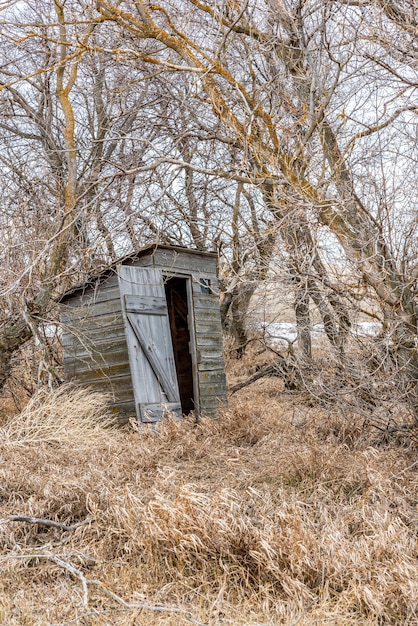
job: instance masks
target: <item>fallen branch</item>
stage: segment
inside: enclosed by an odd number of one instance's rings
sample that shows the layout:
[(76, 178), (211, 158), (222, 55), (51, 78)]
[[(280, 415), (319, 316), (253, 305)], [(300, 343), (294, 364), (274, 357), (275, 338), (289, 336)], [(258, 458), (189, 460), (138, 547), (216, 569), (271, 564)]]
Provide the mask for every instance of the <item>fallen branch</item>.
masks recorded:
[(88, 524), (91, 520), (88, 518), (82, 521), (72, 525), (67, 525), (63, 523), (48, 519), (18, 515), (13, 515), (6, 518), (0, 519), (0, 524), (12, 522), (24, 522), (46, 526), (60, 529), (66, 532), (71, 532), (84, 525)]
[(254, 374), (245, 380), (230, 387), (228, 390), (232, 394), (264, 377), (271, 376), (283, 378), (286, 389), (295, 390), (300, 389), (300, 374), (294, 364), (287, 361), (282, 357), (281, 357), (273, 362), (261, 368)]
[(70, 572), (74, 576), (78, 577), (81, 582), (83, 590), (83, 606), (86, 610), (89, 604), (88, 585), (87, 586), (88, 581), (82, 572), (71, 564), (55, 556), (51, 555), (49, 558), (55, 562), (56, 564)]
[(126, 609), (139, 610), (148, 610), (156, 612), (167, 612), (182, 615), (190, 622), (198, 626), (206, 626), (206, 625), (194, 619), (191, 614), (187, 610), (176, 607), (171, 607), (163, 605), (153, 605), (141, 603), (134, 603), (132, 604), (127, 602), (122, 598), (106, 587), (102, 581), (98, 580), (87, 580), (88, 583), (100, 586), (103, 592)]
[(261, 378), (267, 376), (271, 375), (273, 370), (272, 366), (265, 366), (253, 375), (246, 379), (246, 380), (236, 384), (228, 388), (231, 394), (232, 394), (249, 385), (255, 382)]
[[(83, 588), (83, 608), (86, 610), (89, 606), (89, 596), (88, 585), (93, 585), (97, 586), (109, 597), (127, 610), (146, 610), (156, 612), (160, 612), (171, 613), (181, 615), (191, 623), (197, 626), (208, 626), (194, 619), (189, 611), (178, 607), (161, 605), (155, 605), (143, 603), (129, 603), (112, 591), (101, 581), (97, 579), (87, 579), (83, 572), (67, 561), (53, 554), (45, 553), (40, 554), (16, 555), (5, 555), (1, 560), (12, 558), (45, 559), (53, 562), (60, 567), (67, 571), (72, 575), (80, 580)], [(36, 518), (25, 518), (24, 522), (28, 519), (38, 519)]]

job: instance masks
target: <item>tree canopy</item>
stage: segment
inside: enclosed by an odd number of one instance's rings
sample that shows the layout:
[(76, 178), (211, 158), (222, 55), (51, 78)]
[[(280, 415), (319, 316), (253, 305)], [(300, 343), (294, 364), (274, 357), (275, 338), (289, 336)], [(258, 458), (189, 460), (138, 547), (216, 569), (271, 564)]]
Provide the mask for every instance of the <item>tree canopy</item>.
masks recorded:
[(0, 374), (5, 381), (13, 354), (51, 314), (54, 300), (64, 288), (123, 253), (152, 239), (221, 252), (222, 317), (232, 316), (236, 339), (245, 345), (245, 314), (258, 282), (265, 279), (274, 260), (280, 258), (293, 292), (300, 354), (311, 358), (311, 310), (317, 310), (333, 350), (344, 360), (352, 318), (360, 306), (382, 324), (381, 359), (395, 366), (399, 384), (417, 409), (417, 214), (416, 210), (418, 46), (418, 10), (413, 0), (228, 0), (121, 1), (59, 1), (38, 4), (23, 1), (3, 3), (0, 78), (1, 173), (3, 193), (0, 220), (4, 235), (0, 246), (3, 302), (0, 347)]

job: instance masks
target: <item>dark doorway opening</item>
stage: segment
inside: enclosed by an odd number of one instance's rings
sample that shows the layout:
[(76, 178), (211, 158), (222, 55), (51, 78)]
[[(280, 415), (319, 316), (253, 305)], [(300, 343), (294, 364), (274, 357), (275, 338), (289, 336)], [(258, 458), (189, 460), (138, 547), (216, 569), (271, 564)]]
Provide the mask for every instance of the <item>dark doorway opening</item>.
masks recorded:
[(165, 289), (171, 332), (174, 356), (179, 388), (181, 404), (184, 415), (190, 413), (195, 407), (192, 357), (190, 351), (190, 338), (188, 297), (187, 282), (186, 278), (173, 277), (165, 280)]

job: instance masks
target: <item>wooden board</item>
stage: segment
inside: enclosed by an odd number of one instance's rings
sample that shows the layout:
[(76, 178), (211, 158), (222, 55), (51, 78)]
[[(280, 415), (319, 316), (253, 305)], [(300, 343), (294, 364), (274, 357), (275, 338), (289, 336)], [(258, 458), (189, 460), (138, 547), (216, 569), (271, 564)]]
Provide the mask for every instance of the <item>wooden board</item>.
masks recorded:
[(87, 336), (79, 340), (75, 340), (72, 344), (68, 344), (65, 353), (65, 358), (68, 359), (74, 358), (85, 359), (90, 359), (95, 362), (106, 363), (108, 355), (111, 355), (117, 353), (123, 353), (127, 354), (127, 348), (126, 339), (124, 334), (116, 337), (108, 337), (95, 340)]
[[(175, 270), (184, 271), (197, 276), (208, 277), (216, 277), (217, 267), (217, 261), (216, 257), (200, 256), (196, 254), (183, 251), (157, 249), (149, 258), (152, 262), (154, 268), (163, 269), (164, 271), (168, 270), (175, 274)], [(138, 259), (141, 264), (144, 262), (143, 259)]]
[[(62, 337), (62, 346), (70, 350), (77, 345), (83, 346), (84, 345), (94, 345), (103, 340), (104, 337), (106, 341), (121, 339), (124, 339), (126, 344), (125, 333), (125, 329), (122, 316), (120, 316), (120, 322), (107, 324), (105, 326), (95, 325), (90, 328), (82, 330), (78, 328), (70, 329), (73, 331), (66, 330)], [(114, 322), (115, 318), (111, 317)]]
[(206, 333), (202, 333), (199, 331), (196, 337), (196, 342), (199, 347), (211, 346), (220, 348), (222, 351), (223, 347), (223, 339), (221, 333), (211, 333), (213, 334)]
[(211, 359), (207, 358), (201, 361), (198, 365), (198, 371), (200, 372), (211, 371), (220, 371), (220, 367), (221, 367), (223, 363), (220, 359), (219, 357), (217, 358)]
[(200, 309), (205, 309), (209, 311), (211, 310), (216, 311), (218, 316), (220, 317), (219, 306), (219, 301), (218, 297), (210, 294), (198, 294), (194, 293), (193, 296), (194, 306), (195, 310)]
[[(114, 401), (120, 400), (124, 396), (128, 396), (133, 400), (134, 399), (132, 387), (132, 382), (129, 373), (122, 375), (116, 375), (106, 381), (106, 386), (105, 393), (114, 395)], [(102, 377), (101, 379), (93, 379), (89, 381), (89, 387), (96, 391), (104, 391), (103, 386), (104, 381)]]
[(73, 370), (75, 374), (80, 375), (85, 372), (92, 371), (101, 372), (100, 377), (110, 376), (107, 371), (115, 371), (115, 369), (128, 363), (128, 356), (126, 351), (117, 352), (105, 355), (101, 355), (100, 358), (93, 358), (87, 357), (83, 358), (77, 357), (65, 357), (64, 362), (65, 371), (69, 371)]
[(218, 299), (219, 299), (219, 286), (218, 281), (216, 275), (210, 274), (209, 273), (205, 275), (201, 274), (193, 276), (192, 290), (195, 295), (205, 295), (205, 291), (201, 290), (203, 286), (209, 288), (209, 295)]
[(76, 307), (81, 305), (86, 305), (90, 303), (99, 302), (112, 299), (119, 293), (118, 276), (114, 274), (101, 282), (98, 277), (92, 284), (87, 285), (82, 289), (77, 290), (73, 295), (68, 295), (61, 304), (61, 306), (70, 307)]
[(205, 319), (199, 321), (196, 325), (198, 332), (202, 334), (207, 334), (218, 337), (222, 337), (221, 329), (220, 325), (220, 321), (216, 319)]
[(135, 403), (133, 399), (123, 402), (119, 401), (115, 403), (110, 404), (109, 408), (111, 413), (113, 413), (117, 421), (121, 425), (126, 424), (131, 417), (136, 417), (135, 407)]
[(199, 379), (200, 383), (214, 383), (225, 382), (225, 374), (224, 370), (218, 369), (214, 370), (200, 371), (199, 374)]
[(106, 391), (107, 385), (111, 383), (115, 379), (122, 377), (130, 378), (130, 366), (128, 362), (110, 366), (105, 369), (87, 369), (83, 371), (78, 370), (73, 376), (76, 380), (84, 383), (97, 382), (101, 382), (103, 386), (103, 391)]
[(78, 324), (103, 316), (120, 314), (121, 310), (119, 295), (118, 297), (111, 300), (102, 301), (97, 303), (91, 302), (87, 304), (76, 307), (62, 307), (61, 320), (62, 324)]
[(159, 417), (156, 409), (146, 411), (141, 409), (141, 405), (170, 405), (170, 410), (181, 418), (181, 407), (167, 309), (165, 302), (165, 296), (162, 272), (153, 268), (146, 268), (121, 265), (119, 269), (119, 280), (122, 308), (124, 318), (130, 365), (138, 419), (143, 422), (145, 417), (150, 421), (158, 421)]

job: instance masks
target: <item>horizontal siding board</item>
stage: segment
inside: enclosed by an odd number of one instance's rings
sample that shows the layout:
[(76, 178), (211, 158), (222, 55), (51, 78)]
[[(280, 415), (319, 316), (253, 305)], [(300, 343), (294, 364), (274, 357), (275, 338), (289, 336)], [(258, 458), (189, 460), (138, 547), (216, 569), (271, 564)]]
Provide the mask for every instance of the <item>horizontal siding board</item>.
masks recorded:
[(207, 358), (203, 360), (198, 364), (198, 371), (201, 372), (209, 371), (214, 370), (218, 370), (222, 369), (223, 365), (223, 361), (219, 358), (209, 359)]
[(121, 307), (120, 298), (110, 300), (97, 303), (92, 302), (84, 306), (75, 307), (71, 309), (66, 308), (62, 310), (61, 319), (62, 323), (79, 323), (84, 321), (90, 319), (111, 314), (115, 315), (121, 312)]
[[(201, 337), (203, 339), (208, 336), (212, 336), (221, 339), (223, 342), (223, 335), (220, 321), (217, 323), (219, 324), (218, 329), (214, 328), (211, 333), (205, 329), (204, 324), (201, 328), (199, 321), (195, 325), (195, 333), (197, 337)], [(212, 319), (207, 321), (209, 321), (209, 323), (216, 321)]]
[(209, 323), (217, 324), (219, 335), (222, 332), (221, 327), (220, 316), (219, 309), (203, 309), (199, 310), (195, 310), (195, 324), (196, 332), (205, 332), (200, 330), (200, 328), (204, 329), (205, 325)]
[(209, 337), (205, 335), (196, 335), (196, 343), (197, 349), (210, 349), (214, 350), (223, 351), (223, 340), (222, 336), (213, 336)]
[[(157, 249), (151, 256), (153, 267), (158, 269), (169, 270), (175, 273), (175, 270), (186, 271), (195, 275), (201, 275), (204, 277), (212, 275), (216, 276), (217, 268), (217, 261), (216, 257), (208, 257), (204, 256), (200, 257), (196, 254), (190, 254), (186, 252), (181, 252), (170, 250), (162, 250)], [(142, 265), (143, 259), (139, 259), (136, 265)]]
[(92, 290), (88, 295), (87, 293), (82, 296), (80, 300), (81, 304), (87, 306), (113, 300), (117, 300), (119, 297), (119, 288), (116, 281), (116, 284), (112, 286), (101, 285), (100, 289), (94, 291)]
[(211, 407), (205, 408), (207, 407), (203, 407), (200, 412), (202, 417), (208, 417), (210, 418), (217, 417), (218, 413), (218, 407), (211, 408)]
[(206, 396), (212, 395), (217, 396), (221, 398), (225, 397), (226, 393), (226, 383), (218, 382), (217, 383), (211, 382), (204, 382), (200, 384), (200, 402)]
[(96, 327), (84, 330), (82, 332), (75, 328), (73, 332), (64, 332), (62, 339), (62, 344), (64, 348), (71, 349), (72, 346), (90, 344), (95, 345), (104, 338), (107, 340), (116, 340), (118, 339), (126, 341), (125, 334), (125, 329), (122, 322), (119, 324), (111, 324), (104, 327)]
[[(112, 403), (113, 404), (118, 404), (126, 402), (131, 402), (134, 404), (135, 401), (134, 398), (132, 387), (129, 389), (121, 390), (118, 394), (114, 393), (114, 399)], [(103, 393), (113, 393), (111, 392), (106, 392), (106, 388), (103, 388)], [(99, 389), (100, 388), (96, 385), (95, 389)], [(91, 387), (91, 385), (88, 386)]]
[(64, 359), (64, 372), (74, 372), (74, 374), (81, 375), (86, 372), (98, 372), (97, 378), (101, 378), (111, 375), (107, 372), (113, 372), (115, 368), (118, 368), (122, 366), (127, 366), (128, 362), (128, 358), (127, 353), (123, 352), (124, 353), (117, 353), (107, 357), (105, 362), (97, 359), (74, 357), (69, 357)]
[(205, 396), (201, 398), (200, 407), (200, 414), (203, 416), (216, 416), (220, 407), (227, 406), (227, 401), (225, 397), (211, 396)]
[(202, 371), (209, 370), (224, 370), (224, 362), (223, 355), (218, 352), (213, 352), (215, 353), (210, 353), (203, 355), (200, 352), (200, 358), (198, 364), (198, 370)]
[(206, 396), (201, 399), (200, 405), (200, 409), (201, 415), (216, 415), (220, 407), (227, 407), (227, 401), (226, 397), (210, 396)]
[(101, 282), (100, 283), (98, 278), (90, 283), (92, 284), (86, 284), (84, 288), (77, 291), (73, 296), (69, 295), (65, 300), (65, 304), (61, 306), (75, 307), (80, 305), (80, 302), (87, 302), (92, 299), (95, 300), (108, 299), (109, 297), (103, 294), (113, 288), (118, 286), (117, 275), (113, 274)]
[(113, 403), (109, 406), (110, 412), (114, 414), (119, 424), (122, 425), (127, 423), (130, 417), (136, 417), (136, 413), (135, 404), (133, 401), (126, 401), (128, 402)]
[(107, 381), (111, 380), (115, 377), (130, 376), (130, 370), (129, 363), (123, 363), (117, 364), (104, 368), (88, 368), (84, 369), (78, 368), (70, 372), (70, 364), (65, 364), (64, 369), (67, 379), (75, 378), (81, 382), (86, 383), (90, 381), (102, 380)]
[(104, 363), (108, 362), (107, 355), (115, 353), (127, 353), (127, 346), (125, 337), (123, 335), (122, 337), (102, 339), (99, 341), (93, 341), (87, 337), (82, 341), (76, 341), (71, 345), (67, 346), (65, 357), (69, 359), (73, 358), (88, 359)]
[(212, 344), (208, 346), (204, 346), (200, 345), (198, 351), (198, 369), (203, 370), (204, 368), (204, 363), (208, 363), (208, 369), (215, 369), (217, 368), (212, 366), (217, 362), (219, 364), (217, 369), (224, 369), (225, 366), (224, 361), (223, 348), (221, 344)]
[(196, 340), (207, 345), (208, 345), (208, 341), (212, 342), (216, 345), (223, 345), (223, 335), (220, 331), (216, 333), (216, 331), (211, 333), (207, 332), (201, 332), (200, 329), (197, 329), (195, 335), (196, 333)]
[(212, 340), (209, 342), (204, 343), (200, 341), (197, 343), (198, 353), (201, 357), (197, 360), (200, 362), (207, 360), (211, 361), (217, 359), (220, 361), (220, 368), (224, 367), (223, 350), (223, 346), (222, 342), (216, 342)]
[(120, 414), (130, 416), (136, 417), (136, 415), (135, 402), (132, 400), (128, 400), (124, 402), (116, 402), (111, 404), (111, 407), (114, 407)]
[(220, 369), (215, 369), (217, 370), (212, 370), (200, 371), (198, 375), (200, 384), (211, 383), (221, 383), (225, 384), (225, 374), (224, 370)]
[(203, 334), (208, 334), (212, 336), (222, 337), (221, 327), (220, 326), (219, 319), (213, 318), (215, 319), (209, 319), (205, 318), (207, 319), (202, 319), (198, 321), (195, 325), (197, 333)]
[[(192, 277), (192, 291), (194, 296), (208, 295), (213, 298), (217, 298), (219, 301), (219, 288), (218, 281), (216, 275), (207, 274), (206, 276), (201, 275)], [(207, 285), (203, 285), (205, 287), (210, 287), (209, 293), (202, 292), (202, 284), (201, 280), (209, 280), (211, 284)]]
[(201, 403), (200, 406), (200, 414), (203, 416), (212, 416), (216, 415), (221, 404), (218, 399), (215, 398), (213, 402), (207, 403)]
[(92, 329), (77, 334), (69, 333), (65, 335), (65, 346), (67, 346), (68, 350), (77, 349), (82, 349), (86, 351), (93, 351), (97, 353), (105, 353), (111, 348), (113, 343), (115, 344), (126, 345), (126, 338), (122, 328), (119, 326), (115, 327), (111, 326), (106, 328)]
[(226, 399), (225, 397), (221, 397), (218, 395), (205, 395), (201, 397), (201, 406), (209, 407), (213, 407), (214, 408), (219, 406), (225, 403)]
[(88, 389), (95, 393), (102, 393), (109, 397), (109, 405), (116, 405), (124, 403), (130, 403), (135, 404), (134, 399), (132, 387), (124, 389), (118, 391), (109, 387), (109, 384), (103, 380), (101, 381), (96, 381), (96, 383), (89, 382), (83, 385)]
[(213, 350), (217, 350), (218, 352), (223, 353), (223, 334), (219, 332), (207, 333), (196, 332), (195, 341), (196, 341), (196, 345), (202, 349)]
[(70, 323), (61, 325), (64, 334), (71, 334), (76, 335), (88, 334), (93, 331), (102, 329), (103, 334), (109, 329), (123, 325), (123, 319), (121, 313), (112, 313), (98, 317), (89, 316), (89, 317), (83, 319), (77, 320), (73, 318)]
[(119, 398), (120, 394), (130, 392), (133, 399), (132, 386), (132, 382), (130, 374), (115, 376), (111, 378), (102, 378), (98, 380), (93, 380), (89, 381), (88, 386), (95, 390), (96, 390), (102, 387), (107, 392), (115, 394), (115, 397)]
[(149, 256), (144, 256), (135, 261), (129, 265), (140, 267), (155, 267), (154, 259), (154, 255), (147, 255)]
[(209, 311), (211, 310), (215, 310), (219, 312), (219, 300), (217, 296), (207, 294), (203, 294), (199, 295), (195, 294), (194, 293), (193, 300), (194, 307), (196, 311), (200, 309), (205, 309)]
[(128, 362), (128, 355), (125, 344), (118, 345), (116, 344), (105, 353), (95, 353), (91, 352), (80, 354), (76, 351), (72, 351), (71, 355), (68, 351), (64, 356), (64, 363), (73, 361), (78, 359), (80, 362), (84, 362), (87, 364), (97, 364), (97, 367), (103, 368), (105, 366), (109, 366), (120, 363), (125, 361)]

